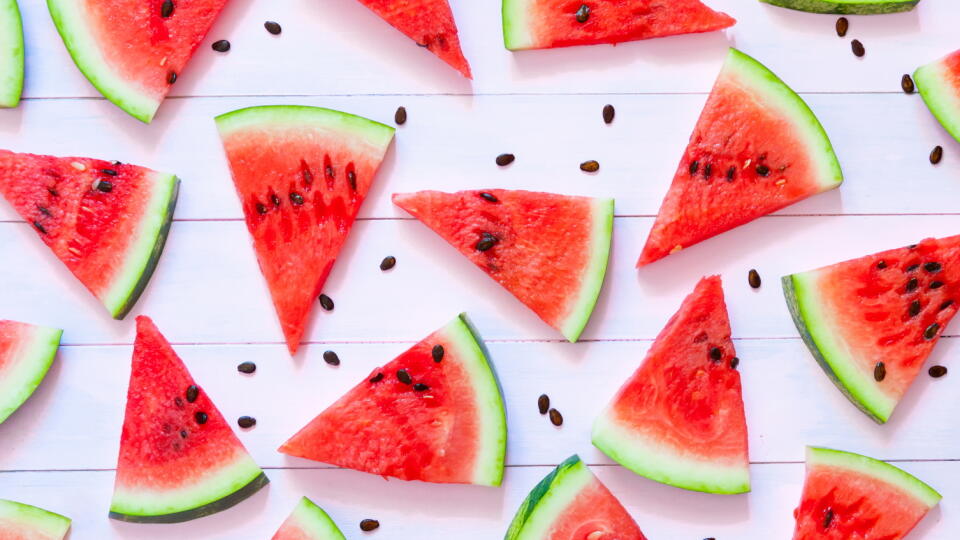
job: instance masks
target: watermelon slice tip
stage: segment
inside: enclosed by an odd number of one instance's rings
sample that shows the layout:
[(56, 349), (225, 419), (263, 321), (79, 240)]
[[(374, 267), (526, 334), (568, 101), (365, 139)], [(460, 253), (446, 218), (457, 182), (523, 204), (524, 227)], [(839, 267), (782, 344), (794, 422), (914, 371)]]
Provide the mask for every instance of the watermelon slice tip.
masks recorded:
[(71, 520), (67, 517), (30, 505), (0, 498), (0, 538), (14, 540), (64, 540), (71, 526)]

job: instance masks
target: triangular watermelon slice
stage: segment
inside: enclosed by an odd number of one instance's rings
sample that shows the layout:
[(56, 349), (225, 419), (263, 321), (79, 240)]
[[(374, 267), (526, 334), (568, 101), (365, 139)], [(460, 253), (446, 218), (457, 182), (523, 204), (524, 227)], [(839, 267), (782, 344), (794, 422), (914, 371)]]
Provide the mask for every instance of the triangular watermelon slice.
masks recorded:
[(294, 354), (298, 348), (309, 315), (369, 190), (394, 134), (393, 128), (356, 116), (328, 109), (298, 106), (264, 106), (239, 110), (219, 116), (216, 120), (260, 266), (269, 287), (290, 353)]
[(465, 317), (461, 315), (381, 368), (374, 369), (370, 375), (318, 416), (279, 448), (282, 453), (384, 476), (438, 483), (458, 483), (494, 486), (500, 485), (503, 473), (506, 436), (504, 405), (498, 382), (480, 341)]
[(641, 366), (620, 389), (611, 403), (595, 422), (593, 429), (593, 443), (611, 458), (633, 471), (656, 481), (690, 490), (725, 494), (742, 493), (750, 490), (747, 430), (737, 358), (733, 342), (720, 277), (712, 276), (701, 280), (657, 337)]
[(179, 181), (175, 176), (132, 165), (89, 158), (40, 156), (0, 150), (0, 193), (68, 268), (103, 304), (114, 318), (121, 319), (130, 311), (145, 289), (158, 263), (167, 238), (178, 196)]
[(588, 0), (581, 1), (559, 0), (503, 0), (502, 9), (504, 40), (506, 48), (512, 50), (539, 49), (580, 45), (609, 44), (684, 34), (710, 32), (724, 29), (734, 25), (737, 21), (726, 14), (712, 10), (699, 0)]
[(887, 421), (928, 358), (943, 332), (960, 307), (960, 235), (941, 239), (927, 239), (916, 245), (890, 250), (783, 278), (783, 288), (795, 325), (818, 363), (847, 397), (864, 412), (880, 423)]
[(802, 99), (762, 64), (732, 48), (702, 113), (638, 262), (639, 267), (816, 194), (838, 187), (843, 179), (841, 169), (829, 140), (818, 120)]
[(472, 78), (470, 67), (462, 52), (458, 35), (458, 30), (448, 0), (358, 0), (363, 4), (397, 29), (412, 39), (420, 46), (429, 50), (468, 79)]
[(177, 523), (210, 515), (234, 506), (252, 495), (268, 483), (268, 479), (253, 460), (209, 397), (196, 383), (182, 361), (149, 318), (141, 316), (137, 318), (136, 337), (110, 517), (117, 520), (141, 523)]
[(270, 540), (345, 540), (345, 537), (326, 512), (306, 497), (302, 497), (299, 503)]
[(960, 141), (960, 49), (937, 61), (919, 68), (914, 75), (914, 79), (921, 95), (930, 110), (940, 122), (946, 131), (958, 141)]
[(531, 309), (548, 324), (557, 329), (572, 343), (578, 339), (591, 315), (603, 284), (611, 243), (614, 203), (612, 199), (590, 198), (515, 190), (477, 190), (452, 193), (429, 191), (393, 195), (393, 202), (428, 226)]
[(0, 0), (0, 107), (4, 108), (17, 106), (20, 101), (24, 77), (24, 42), (21, 16), (18, 7), (17, 0)]
[(211, 27), (228, 0), (47, 0), (47, 4), (58, 31), (78, 68), (101, 94), (133, 117), (147, 123), (151, 122), (156, 112)]
[(933, 507), (939, 503), (941, 496), (928, 485), (904, 471), (886, 463), (856, 454), (823, 448), (807, 448), (807, 469), (802, 498), (799, 507), (795, 509), (796, 526), (793, 540), (847, 540), (856, 539), (899, 540), (905, 537)]
[(62, 330), (37, 326), (25, 323), (6, 320), (0, 320), (0, 423), (2, 423), (30, 397), (45, 377), (56, 355), (62, 334)]
[(66, 537), (71, 525), (71, 520), (61, 515), (33, 506), (9, 500), (0, 499), (0, 539), (7, 540), (61, 540)]

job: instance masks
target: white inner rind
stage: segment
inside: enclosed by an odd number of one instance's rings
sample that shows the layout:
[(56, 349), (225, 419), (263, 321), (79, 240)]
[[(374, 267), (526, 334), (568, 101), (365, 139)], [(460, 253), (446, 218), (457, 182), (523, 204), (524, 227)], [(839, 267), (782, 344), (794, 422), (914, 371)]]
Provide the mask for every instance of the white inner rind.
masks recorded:
[(905, 471), (884, 462), (856, 454), (824, 448), (807, 447), (807, 468), (821, 466), (841, 468), (871, 477), (888, 484), (895, 486), (917, 500), (926, 507), (932, 508), (938, 504), (941, 499), (941, 495), (928, 485)]
[(930, 110), (946, 130), (956, 139), (960, 142), (960, 89), (956, 88), (950, 81), (951, 76), (944, 59), (919, 68), (914, 75), (914, 79), (922, 97)]
[(505, 47), (510, 50), (522, 50), (534, 47), (533, 30), (530, 26), (529, 8), (532, 4), (531, 0), (503, 0), (502, 7), (502, 21)]
[(40, 534), (43, 538), (62, 539), (67, 533), (71, 524), (71, 520), (64, 516), (33, 506), (8, 500), (0, 499), (0, 528), (6, 523), (10, 523), (24, 529), (33, 530)]
[(598, 417), (593, 426), (592, 441), (595, 446), (620, 464), (638, 474), (662, 483), (690, 490), (722, 494), (734, 494), (750, 492), (749, 468), (746, 463), (725, 465), (691, 455), (685, 455), (675, 447), (661, 444), (644, 436), (628, 426), (620, 425), (614, 418), (614, 413), (608, 409)]
[(0, 370), (0, 424), (4, 421), (30, 397), (45, 377), (56, 355), (63, 330), (43, 327), (24, 325), (28, 329), (22, 337), (19, 346), (10, 352), (10, 356)]
[(24, 47), (21, 17), (16, 0), (0, 0), (0, 107), (15, 107), (19, 102), (22, 92), (24, 73)]
[(576, 298), (571, 304), (568, 317), (559, 324), (562, 334), (571, 342), (576, 342), (590, 319), (600, 293), (603, 284), (608, 263), (611, 245), (614, 211), (614, 199), (594, 199), (593, 204), (590, 243), (590, 255), (588, 263), (584, 269), (580, 280), (581, 286)]
[(326, 512), (307, 498), (303, 497), (288, 519), (286, 523), (309, 534), (313, 540), (345, 540), (345, 537)]
[(553, 526), (582, 491), (594, 481), (594, 474), (578, 459), (575, 464), (567, 466), (563, 465), (545, 493), (536, 501), (525, 501), (525, 505), (534, 502), (535, 507), (523, 523), (521, 529), (512, 537), (508, 536), (509, 540), (539, 540), (550, 538), (549, 534)]

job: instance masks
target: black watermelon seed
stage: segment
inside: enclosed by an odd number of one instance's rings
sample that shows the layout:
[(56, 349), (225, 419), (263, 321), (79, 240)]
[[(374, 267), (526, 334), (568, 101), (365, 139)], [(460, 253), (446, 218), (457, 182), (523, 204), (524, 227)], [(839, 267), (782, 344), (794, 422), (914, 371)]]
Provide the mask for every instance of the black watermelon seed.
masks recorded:
[(733, 357), (730, 362), (730, 368), (733, 369), (737, 369), (740, 362), (740, 359), (737, 357)]
[(748, 283), (753, 289), (757, 289), (761, 287), (762, 281), (760, 276), (756, 269), (751, 269), (748, 273)]
[(365, 519), (360, 522), (360, 529), (365, 532), (369, 532), (377, 529), (380, 525), (379, 521), (372, 519)]
[(407, 120), (407, 110), (402, 105), (396, 110), (394, 119), (396, 124), (401, 125), (405, 124)]
[(184, 439), (188, 437), (188, 435), (187, 431), (183, 430), (181, 430), (180, 433), (181, 438), (185, 438)]
[(257, 203), (256, 205), (256, 209), (258, 213), (258, 214), (263, 215), (267, 213), (268, 209), (265, 205), (261, 203)]
[(208, 417), (207, 413), (200, 411), (199, 411), (195, 413), (194, 417), (197, 424), (202, 425), (206, 423), (208, 421)]
[(325, 168), (325, 173), (327, 178), (332, 179), (334, 179), (335, 176), (333, 167), (331, 165), (327, 165)]
[(581, 4), (575, 15), (577, 22), (584, 23), (588, 21), (590, 14), (590, 7), (585, 4)]
[(48, 187), (47, 190), (50, 195), (55, 197), (59, 196), (59, 193), (54, 188)]
[(901, 81), (901, 87), (904, 93), (909, 94), (913, 94), (915, 91), (915, 85), (913, 80), (909, 74), (903, 74)]
[(923, 265), (924, 270), (930, 273), (934, 273), (938, 272), (942, 269), (942, 265), (937, 262), (928, 262)]
[(541, 415), (546, 415), (550, 408), (550, 399), (545, 393), (539, 396), (537, 403), (538, 403), (538, 409)]
[(908, 246), (907, 245), (908, 249), (913, 250), (917, 248), (918, 246), (918, 244), (912, 244)]
[(113, 186), (112, 182), (105, 180), (96, 180), (95, 183), (95, 188), (99, 191), (106, 193), (112, 192), (114, 186)]
[(880, 260), (876, 265), (878, 269), (883, 269), (887, 268), (887, 264), (884, 260)]
[(404, 384), (408, 384), (408, 385), (412, 383), (412, 379), (408, 372), (404, 369), (399, 369), (396, 374), (397, 378), (400, 382)]
[(47, 232), (43, 225), (36, 221), (35, 222), (34, 220), (33, 225), (39, 232), (43, 234), (47, 234)]
[(823, 529), (828, 529), (832, 523), (834, 518), (834, 514), (833, 510), (828, 508), (825, 513), (823, 525)]
[(52, 213), (48, 208), (38, 205), (37, 204), (37, 209), (43, 214), (48, 217), (52, 217)]
[(281, 25), (276, 22), (272, 21), (268, 21), (264, 23), (264, 27), (270, 34), (275, 35), (279, 35), (282, 31)]
[(186, 389), (185, 396), (189, 403), (193, 403), (198, 399), (199, 393), (199, 387), (195, 385), (191, 385)]
[(299, 206), (304, 204), (304, 200), (303, 196), (295, 192), (291, 192), (290, 197), (291, 203), (295, 206)]
[(100, 173), (110, 176), (117, 176), (119, 172), (113, 169), (101, 169)]
[(323, 358), (326, 363), (333, 366), (340, 366), (340, 360), (337, 354), (333, 350), (328, 350), (323, 353)]
[(947, 370), (946, 366), (936, 365), (929, 368), (928, 373), (931, 377), (936, 378), (942, 377), (947, 374)]
[(387, 256), (380, 263), (379, 267), (381, 271), (386, 271), (391, 269), (395, 267), (396, 263), (396, 258), (393, 256)]
[(477, 250), (483, 252), (487, 251), (495, 246), (498, 241), (498, 239), (490, 233), (484, 232), (480, 241), (475, 246)]
[(911, 278), (907, 283), (905, 287), (905, 291), (909, 293), (910, 292), (912, 292), (918, 288), (919, 284), (919, 282), (917, 278)]
[(216, 41), (212, 45), (212, 49), (217, 52), (226, 52), (230, 50), (231, 46), (230, 42), (224, 39)]
[(239, 372), (246, 374), (251, 374), (255, 372), (257, 368), (256, 363), (249, 361), (239, 364), (237, 368)]
[(167, 77), (167, 83), (171, 85), (175, 83), (177, 81), (177, 77), (178, 77), (177, 73), (173, 71), (169, 71)]
[(322, 308), (326, 311), (332, 311), (334, 308), (334, 302), (329, 296), (325, 294), (320, 294), (319, 299)]
[(246, 429), (250, 428), (256, 425), (257, 422), (255, 418), (250, 416), (241, 416), (238, 420), (239, 427)]
[(930, 283), (929, 288), (932, 289), (937, 289), (941, 288), (944, 284), (943, 282), (939, 281), (934, 281)]
[(164, 0), (161, 6), (161, 17), (166, 18), (170, 17), (174, 11), (174, 4), (172, 0)]
[(421, 383), (416, 383), (413, 387), (415, 391), (421, 392), (425, 391), (429, 389), (429, 386), (425, 384)]
[(865, 54), (865, 48), (859, 40), (855, 39), (851, 42), (851, 46), (853, 54), (858, 57), (863, 57)]
[(942, 159), (943, 155), (943, 150), (942, 146), (937, 145), (931, 152), (929, 158), (930, 162), (935, 165), (940, 163)]
[(497, 165), (503, 167), (509, 165), (515, 161), (515, 155), (510, 153), (504, 153), (497, 156), (495, 160)]
[(383, 380), (384, 376), (383, 372), (379, 372), (374, 376), (369, 379), (370, 384), (371, 383), (377, 383)]
[(930, 340), (934, 339), (937, 335), (939, 331), (940, 327), (939, 323), (934, 323), (925, 329), (923, 336), (926, 340)]
[(727, 181), (732, 183), (735, 179), (736, 172), (736, 168), (735, 166), (731, 166), (727, 171), (726, 176)]
[(918, 264), (914, 264), (909, 266), (904, 270), (907, 272), (913, 272), (920, 268), (920, 265)]
[(943, 302), (939, 308), (940, 311), (944, 310), (948, 308), (954, 304), (953, 300), (948, 300), (944, 302)]
[(549, 417), (552, 424), (559, 427), (563, 424), (563, 417), (561, 413), (555, 408), (551, 408), (549, 411)]
[(696, 174), (699, 169), (699, 161), (695, 160), (690, 164), (689, 169), (689, 171), (691, 176)]
[(356, 174), (355, 172), (351, 170), (352, 171), (348, 171), (347, 176), (348, 182), (352, 190), (356, 192), (357, 188)]
[(913, 317), (920, 313), (922, 307), (919, 300), (914, 300), (910, 305), (908, 309), (908, 316)]
[(874, 378), (877, 382), (881, 382), (885, 379), (886, 375), (886, 368), (884, 362), (878, 362), (875, 366), (874, 373)]
[(490, 193), (486, 192), (482, 192), (478, 195), (486, 201), (492, 203), (499, 203), (499, 199), (494, 195)]
[(592, 173), (599, 171), (600, 166), (599, 162), (595, 160), (591, 160), (580, 163), (580, 169), (585, 172)]
[(602, 116), (605, 124), (611, 124), (615, 117), (615, 110), (614, 106), (608, 104), (603, 107)]
[(708, 179), (711, 178), (712, 174), (712, 164), (707, 164), (705, 165), (704, 170), (704, 177)]
[(755, 170), (757, 174), (761, 176), (765, 177), (769, 176), (771, 171), (769, 167), (768, 166), (763, 164), (758, 164)]
[(439, 344), (432, 347), (431, 354), (432, 358), (435, 363), (440, 363), (445, 355), (445, 350), (443, 346)]
[(840, 17), (836, 22), (836, 31), (839, 37), (845, 37), (849, 28), (849, 23), (848, 19), (844, 17)]
[(719, 362), (722, 358), (723, 352), (719, 347), (712, 347), (709, 351), (709, 358), (715, 362)]

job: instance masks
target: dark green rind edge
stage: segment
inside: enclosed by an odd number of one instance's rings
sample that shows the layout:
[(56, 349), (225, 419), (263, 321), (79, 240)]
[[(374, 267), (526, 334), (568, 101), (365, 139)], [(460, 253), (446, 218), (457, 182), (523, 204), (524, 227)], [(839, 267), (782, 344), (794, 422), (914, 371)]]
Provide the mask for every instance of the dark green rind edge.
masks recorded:
[(781, 278), (785, 299), (793, 321), (803, 341), (819, 365), (841, 392), (859, 409), (879, 424), (885, 424), (887, 419), (879, 416), (864, 405), (844, 384), (842, 380), (838, 377), (807, 327), (796, 291), (792, 274)]
[(242, 488), (225, 497), (218, 500), (193, 509), (174, 513), (153, 516), (124, 514), (111, 511), (108, 515), (112, 519), (125, 522), (138, 523), (168, 524), (185, 522), (215, 514), (228, 509), (238, 504), (253, 495), (270, 482), (267, 476), (262, 472), (258, 476)]
[(518, 510), (506, 533), (504, 540), (514, 540), (519, 537), (525, 526), (527, 521), (534, 511), (540, 502), (552, 488), (554, 483), (560, 475), (568, 469), (579, 464), (581, 460), (578, 455), (574, 454), (559, 465), (538, 483), (528, 495)]
[(763, 3), (794, 10), (812, 13), (829, 14), (874, 15), (906, 12), (914, 9), (920, 0), (898, 0), (864, 1), (857, 3), (843, 3), (826, 0), (759, 0)]
[(114, 320), (122, 320), (130, 312), (145, 290), (158, 264), (166, 243), (178, 200), (180, 184), (180, 179), (175, 177), (170, 199), (166, 209), (164, 220), (153, 247), (151, 255), (144, 268), (140, 278), (121, 308), (113, 316)]

